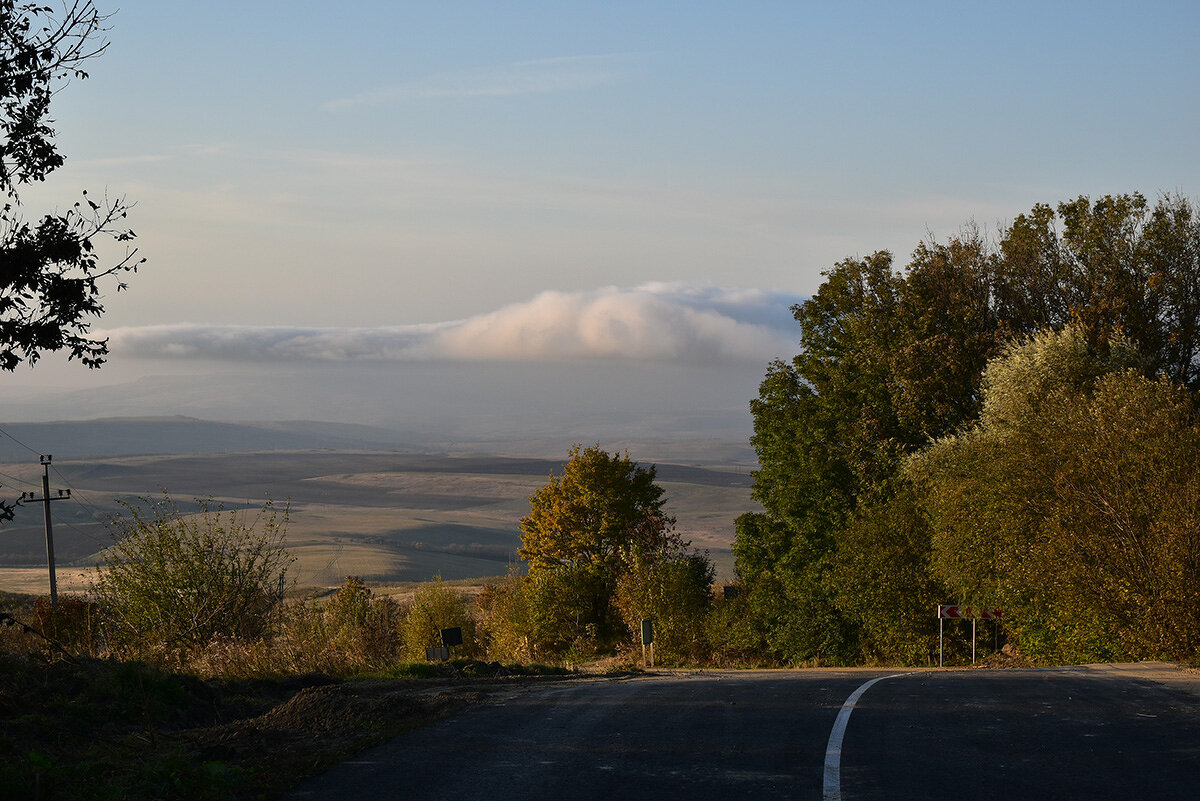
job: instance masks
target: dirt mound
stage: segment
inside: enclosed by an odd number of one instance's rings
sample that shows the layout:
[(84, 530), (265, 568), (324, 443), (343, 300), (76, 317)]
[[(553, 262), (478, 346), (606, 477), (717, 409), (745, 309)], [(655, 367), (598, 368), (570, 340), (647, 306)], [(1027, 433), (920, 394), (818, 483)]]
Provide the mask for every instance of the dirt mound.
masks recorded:
[(465, 688), (434, 689), (381, 680), (308, 686), (259, 715), (222, 724), (176, 732), (167, 737), (194, 763), (219, 766), (248, 777), (255, 795), (269, 797), (284, 791), (298, 780), (365, 749), (483, 700), (484, 694)]
[(976, 669), (1013, 669), (1034, 667), (1034, 663), (1024, 656), (1018, 647), (1012, 643), (1007, 643), (996, 653), (976, 663), (972, 667)]

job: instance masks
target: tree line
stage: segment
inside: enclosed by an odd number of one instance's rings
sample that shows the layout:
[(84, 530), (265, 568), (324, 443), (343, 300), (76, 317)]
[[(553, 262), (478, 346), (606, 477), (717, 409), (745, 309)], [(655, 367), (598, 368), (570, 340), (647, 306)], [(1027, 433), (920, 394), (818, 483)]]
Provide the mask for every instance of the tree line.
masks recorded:
[(1200, 222), (1194, 202), (1174, 195), (1152, 203), (1137, 193), (1036, 206), (989, 239), (972, 226), (945, 242), (923, 241), (902, 270), (887, 251), (837, 263), (814, 296), (793, 308), (803, 347), (791, 361), (772, 362), (751, 407), (759, 461), (752, 494), (765, 510), (739, 517), (734, 548), (738, 573), (747, 586), (753, 639), (787, 662), (930, 661), (936, 647), (936, 604), (955, 602), (1004, 608), (1007, 636), (1034, 658), (1056, 661), (1126, 657), (1191, 657), (1200, 649), (1197, 542), (1200, 532), (1200, 467), (1195, 402), (1200, 385)]

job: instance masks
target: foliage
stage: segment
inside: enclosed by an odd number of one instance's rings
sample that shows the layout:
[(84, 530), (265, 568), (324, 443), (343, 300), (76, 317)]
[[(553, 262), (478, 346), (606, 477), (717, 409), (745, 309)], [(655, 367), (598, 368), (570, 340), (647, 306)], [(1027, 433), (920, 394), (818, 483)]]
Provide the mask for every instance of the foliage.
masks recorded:
[(385, 664), (399, 657), (401, 650), (400, 628), (404, 621), (404, 612), (393, 598), (376, 596), (360, 577), (348, 576), (323, 609), (323, 628), (329, 649), (355, 657), (364, 667)]
[(630, 636), (614, 600), (623, 581), (627, 594), (632, 591), (631, 573), (647, 579), (655, 567), (693, 558), (686, 555), (687, 544), (674, 529), (675, 519), (665, 512), (664, 490), (655, 483), (656, 467), (642, 468), (626, 454), (608, 454), (597, 445), (585, 448), (577, 444), (571, 449), (562, 476), (550, 475), (549, 480), (530, 497), (531, 512), (521, 519), (522, 558), (530, 564), (528, 577), (514, 577), (493, 589), (491, 597), (485, 599), (492, 649), (496, 654), (525, 655), (529, 658), (588, 658), (612, 649)]
[(738, 570), (748, 589), (747, 608), (764, 637), (767, 653), (787, 662), (837, 664), (853, 661), (856, 635), (839, 611), (825, 579), (831, 556), (831, 547), (819, 536), (813, 538), (791, 531), (784, 522), (774, 519), (769, 514), (747, 513), (737, 519), (735, 548)]
[(511, 575), (501, 582), (490, 586), (479, 601), (488, 637), (489, 659), (528, 661), (590, 658), (614, 647), (627, 634), (611, 602), (616, 586), (612, 574), (593, 565), (569, 565), (558, 568), (532, 571), (526, 576)]
[(289, 510), (278, 511), (269, 500), (252, 518), (248, 511), (229, 510), (198, 500), (199, 512), (188, 515), (167, 495), (161, 501), (130, 504), (109, 523), (113, 544), (102, 553), (92, 589), (104, 611), (112, 646), (128, 651), (161, 658), (198, 649), (216, 638), (254, 638), (264, 634), (280, 601), (291, 557), (284, 548)]
[(756, 616), (751, 614), (750, 598), (744, 585), (735, 584), (732, 591), (723, 593), (714, 598), (703, 623), (705, 639), (709, 649), (709, 661), (716, 666), (736, 666), (749, 667), (776, 666), (776, 662), (769, 658), (765, 632)]
[(49, 596), (40, 596), (33, 601), (30, 617), (30, 625), (50, 642), (57, 651), (73, 655), (100, 656), (105, 652), (102, 630), (103, 615), (100, 606), (93, 600), (83, 596), (64, 594), (58, 596), (57, 603), (52, 603)]
[(985, 408), (977, 426), (941, 441), (913, 459), (908, 471), (923, 487), (931, 526), (934, 570), (966, 601), (1005, 605), (1007, 626), (1029, 654), (1050, 660), (1191, 657), (1200, 649), (1200, 557), (1200, 435), (1192, 397), (1167, 379), (1149, 380), (1129, 367), (1140, 359), (1133, 345), (1116, 333), (1104, 355), (1089, 347), (1079, 326), (1045, 333), (1010, 347), (987, 371)]
[(615, 604), (629, 632), (634, 635), (635, 644), (639, 641), (641, 620), (652, 619), (654, 626), (654, 642), (657, 659), (670, 663), (696, 663), (708, 658), (709, 652), (704, 625), (712, 603), (711, 586), (715, 576), (714, 566), (704, 554), (693, 553), (676, 559), (654, 561), (638, 558), (618, 579), (615, 597)]
[(402, 628), (403, 657), (414, 660), (425, 660), (426, 648), (442, 646), (441, 630), (452, 628), (462, 628), (463, 645), (452, 648), (452, 654), (457, 657), (476, 657), (481, 651), (476, 634), (475, 619), (468, 602), (462, 594), (444, 583), (439, 575), (434, 581), (421, 585), (415, 592)]
[[(916, 609), (950, 573), (933, 574), (923, 535), (901, 523), (908, 512), (893, 505), (906, 486), (898, 475), (906, 459), (931, 443), (975, 422), (982, 412), (984, 367), (1010, 342), (1043, 329), (1075, 325), (1082, 346), (1103, 358), (1117, 344), (1136, 353), (1138, 372), (1200, 389), (1200, 222), (1191, 201), (1163, 196), (1152, 208), (1140, 194), (1036, 206), (1000, 232), (993, 246), (971, 227), (944, 243), (921, 242), (904, 272), (893, 269), (891, 253), (882, 252), (836, 264), (815, 296), (792, 309), (801, 328), (803, 351), (789, 362), (772, 362), (752, 406), (758, 468), (753, 495), (765, 510), (739, 518), (734, 549), (739, 575), (748, 587), (749, 608), (773, 650), (789, 661), (894, 658), (919, 661), (928, 626), (918, 626), (911, 642), (884, 626), (878, 612), (889, 598), (898, 609)], [(906, 578), (889, 574), (888, 589), (877, 584), (886, 554), (901, 560)], [(978, 477), (1000, 469), (981, 454), (972, 467)], [(989, 559), (973, 551), (956, 558), (977, 561), (982, 572)]]
[(830, 575), (835, 588), (837, 607), (860, 624), (859, 645), (861, 658), (871, 662), (897, 663), (917, 665), (930, 664), (935, 658), (938, 646), (938, 625), (931, 611), (946, 598), (946, 589), (930, 570), (931, 530), (921, 512), (917, 498), (910, 487), (904, 486), (888, 499), (872, 504), (861, 504), (853, 520), (837, 534), (837, 546)]
[[(885, 500), (902, 457), (975, 412), (977, 376), (995, 344), (996, 319), (988, 305), (987, 278), (992, 262), (977, 234), (970, 234), (944, 245), (926, 244), (917, 250), (907, 278), (893, 271), (890, 253), (838, 264), (814, 297), (793, 309), (802, 331), (804, 350), (789, 363), (773, 362), (751, 407), (760, 468), (755, 475), (754, 496), (766, 511), (739, 519), (734, 550), (740, 577), (751, 587), (752, 611), (766, 628), (771, 648), (788, 660), (854, 661), (859, 655), (859, 621), (845, 614), (836, 600), (858, 591), (838, 584), (839, 576), (831, 575), (838, 534), (853, 520), (860, 496)], [(842, 581), (857, 574), (842, 571)]]
[(502, 579), (486, 584), (476, 598), (476, 603), (480, 616), (480, 632), (488, 659), (500, 661), (534, 661), (534, 650), (529, 633), (529, 605), (521, 575), (513, 570)]
[[(20, 204), (17, 188), (31, 182), (41, 182), (65, 161), (56, 148), (49, 110), (53, 95), (72, 79), (86, 79), (85, 64), (102, 53), (108, 44), (99, 42), (106, 20), (90, 1), (67, 3), (59, 14), (40, 4), (0, 0), (0, 190), (7, 196), (0, 214), (0, 359), (0, 368), (12, 372), (21, 362), (36, 363), (43, 352), (63, 350), (89, 367), (100, 367), (108, 351), (107, 341), (89, 337), (90, 319), (103, 313), (102, 281), (135, 269), (143, 262), (129, 246), (135, 234), (122, 226), (128, 209), (123, 200), (97, 202), (86, 195), (65, 213), (44, 215), (35, 225), (24, 222), (15, 210)], [(97, 239), (113, 239), (125, 252), (106, 265), (96, 251)]]
[(655, 482), (656, 467), (643, 468), (631, 461), (628, 454), (608, 454), (595, 445), (584, 449), (578, 444), (571, 449), (562, 477), (550, 475), (547, 483), (530, 497), (531, 510), (520, 522), (522, 541), (521, 555), (533, 571), (569, 566), (598, 566), (617, 575), (628, 559), (636, 555), (663, 558), (680, 552), (686, 545), (674, 531), (674, 519), (663, 511), (663, 490)]

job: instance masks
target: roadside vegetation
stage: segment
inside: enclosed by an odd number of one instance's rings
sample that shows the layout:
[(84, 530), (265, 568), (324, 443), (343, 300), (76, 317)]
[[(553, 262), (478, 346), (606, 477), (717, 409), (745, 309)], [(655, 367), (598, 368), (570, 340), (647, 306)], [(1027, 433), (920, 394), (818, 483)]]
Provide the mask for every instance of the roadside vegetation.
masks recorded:
[(791, 361), (772, 363), (752, 405), (759, 465), (753, 492), (765, 511), (739, 517), (734, 551), (758, 647), (789, 663), (936, 662), (939, 602), (1003, 609), (1007, 641), (1038, 662), (1069, 662), (1157, 658), (1194, 661), (1200, 654), (1200, 550), (1200, 443), (1195, 401), (1200, 387), (1200, 220), (1194, 202), (1166, 196), (1152, 204), (1132, 194), (1035, 206), (989, 240), (971, 227), (946, 242), (921, 242), (902, 271), (886, 251), (837, 264), (814, 297), (794, 308), (804, 350)]

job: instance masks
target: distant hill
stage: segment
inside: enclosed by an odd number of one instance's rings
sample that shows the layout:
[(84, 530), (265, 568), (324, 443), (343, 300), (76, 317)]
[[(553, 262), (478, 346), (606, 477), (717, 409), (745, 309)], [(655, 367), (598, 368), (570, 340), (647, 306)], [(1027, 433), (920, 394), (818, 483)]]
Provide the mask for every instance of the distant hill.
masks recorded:
[[(124, 417), (46, 422), (0, 422), (0, 463), (37, 462), (38, 454), (53, 454), (57, 460), (114, 457), (246, 453), (254, 452), (316, 450), (505, 455), (561, 460), (574, 442), (589, 444), (598, 440), (578, 432), (565, 432), (556, 436), (473, 439), (441, 439), (380, 426), (314, 421), (230, 422), (204, 420), (185, 416), (163, 417)], [(755, 463), (755, 455), (747, 441), (702, 436), (658, 438), (639, 431), (625, 438), (600, 440), (602, 446), (611, 451), (627, 450), (639, 462), (673, 462), (696, 465), (742, 465), (749, 471)]]
[(235, 423), (206, 421), (182, 416), (156, 418), (114, 418), (80, 421), (0, 424), (0, 462), (25, 462), (43, 453), (74, 459), (147, 455), (213, 454), (286, 450), (401, 450), (402, 434), (387, 429), (351, 424), (313, 422)]

